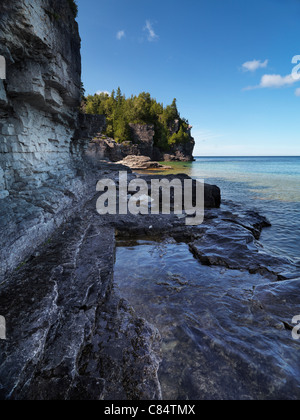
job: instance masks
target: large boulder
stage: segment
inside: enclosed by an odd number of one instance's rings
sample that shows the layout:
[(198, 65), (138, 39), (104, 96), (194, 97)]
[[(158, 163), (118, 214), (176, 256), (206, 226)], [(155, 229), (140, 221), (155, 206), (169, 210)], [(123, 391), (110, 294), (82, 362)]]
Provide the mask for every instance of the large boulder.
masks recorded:
[(132, 169), (139, 170), (152, 170), (150, 169), (165, 170), (171, 169), (173, 168), (169, 166), (165, 166), (157, 162), (152, 161), (149, 157), (145, 156), (141, 156), (130, 155), (117, 163), (121, 165), (127, 166)]
[[(204, 189), (204, 203), (206, 209), (213, 208), (219, 208), (221, 205), (221, 192), (220, 188), (214, 185), (206, 184), (205, 182)], [(180, 180), (183, 186), (185, 180), (192, 179), (188, 175), (184, 174), (179, 174), (173, 175), (149, 175), (142, 177), (148, 182), (149, 188), (149, 194), (151, 194), (151, 181), (154, 179), (159, 179), (157, 180), (165, 179), (169, 181), (176, 179)], [(193, 205), (197, 204), (196, 203), (196, 186), (197, 180), (193, 179)], [(174, 202), (174, 191), (175, 190), (171, 189), (171, 202)]]

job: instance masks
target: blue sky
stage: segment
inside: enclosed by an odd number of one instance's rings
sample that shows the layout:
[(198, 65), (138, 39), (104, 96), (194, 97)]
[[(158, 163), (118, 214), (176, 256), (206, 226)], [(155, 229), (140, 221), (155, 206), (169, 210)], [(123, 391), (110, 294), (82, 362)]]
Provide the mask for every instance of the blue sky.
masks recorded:
[(111, 91), (119, 86), (127, 96), (147, 91), (160, 102), (168, 104), (176, 97), (181, 115), (190, 121), (196, 142), (195, 155), (214, 156), (300, 155), (300, 81), (292, 77), (291, 73), (296, 64), (292, 64), (292, 58), (300, 54), (300, 0), (100, 0), (78, 0), (79, 8), (78, 19), (82, 40), (83, 80), (87, 93), (92, 94), (99, 91)]

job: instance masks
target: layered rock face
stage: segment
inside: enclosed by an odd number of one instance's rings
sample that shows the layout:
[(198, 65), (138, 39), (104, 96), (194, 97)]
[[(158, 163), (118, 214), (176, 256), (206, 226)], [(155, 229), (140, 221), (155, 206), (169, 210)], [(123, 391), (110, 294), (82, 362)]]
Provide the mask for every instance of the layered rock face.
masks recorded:
[(152, 160), (153, 156), (154, 138), (155, 133), (153, 125), (131, 124), (130, 125), (131, 134), (133, 139), (133, 144), (138, 145), (139, 155), (144, 156), (149, 156)]
[(195, 145), (195, 140), (191, 137), (189, 142), (188, 143), (180, 144), (175, 145), (171, 147), (170, 151), (164, 153), (158, 149), (154, 147), (153, 158), (156, 160), (162, 161), (166, 161), (170, 162), (173, 161), (190, 162), (194, 160), (193, 153)]
[(83, 192), (84, 187), (78, 175), (82, 174), (83, 163), (81, 145), (74, 138), (80, 101), (81, 73), (80, 38), (77, 25), (68, 0), (16, 0), (9, 2), (1, 0), (0, 39), (0, 54), (5, 57), (7, 65), (7, 80), (0, 80), (0, 232), (5, 241), (1, 246), (0, 268), (0, 277), (28, 254), (33, 246), (37, 246), (64, 218), (63, 210), (73, 204), (74, 198)]
[[(132, 138), (132, 142), (128, 142), (118, 143), (114, 140), (103, 135), (102, 136), (103, 131), (97, 134), (90, 144), (86, 154), (93, 159), (106, 158), (113, 162), (117, 162), (120, 161), (128, 156), (146, 156), (153, 160), (154, 152), (154, 137), (155, 133), (153, 125), (141, 124), (130, 124), (130, 129)], [(98, 118), (104, 117), (102, 116), (92, 116), (86, 115), (79, 118), (84, 119), (93, 117)], [(79, 135), (81, 138), (83, 133), (81, 129)], [(101, 128), (99, 124), (99, 128)]]
[[(131, 154), (124, 148), (124, 152), (132, 155), (149, 156), (152, 160), (161, 161), (193, 161), (193, 153), (195, 145), (195, 141), (190, 132), (189, 133), (190, 140), (183, 144), (174, 144), (167, 153), (154, 146), (154, 137), (155, 133), (153, 125), (130, 124), (133, 141), (133, 146)], [(179, 129), (179, 121), (176, 120), (170, 130), (171, 134), (177, 133)]]
[[(173, 145), (167, 153), (154, 146), (154, 141), (155, 131), (153, 125), (141, 124), (130, 124), (130, 129), (132, 138), (132, 142), (128, 142), (118, 143), (114, 140), (103, 135), (102, 134), (101, 127), (102, 129), (101, 120), (105, 117), (101, 116), (86, 115), (79, 118), (82, 120), (85, 119), (92, 119), (92, 123), (94, 124), (98, 121), (98, 126), (96, 126), (100, 132), (96, 135), (89, 147), (88, 152), (89, 157), (97, 158), (106, 158), (113, 162), (117, 162), (120, 161), (128, 156), (138, 156), (148, 157), (154, 161), (179, 161), (188, 162), (193, 161), (193, 153), (195, 145), (194, 139), (189, 131), (189, 141), (185, 143)], [(174, 124), (171, 130), (172, 135), (178, 131), (178, 125)], [(80, 133), (81, 137), (90, 130), (83, 129)]]
[(67, 1), (51, 0), (17, 0), (13, 2), (1, 2), (0, 43), (0, 52), (7, 60), (7, 80), (1, 83), (1, 110), (0, 119), (1, 141), (0, 145), (1, 159), (3, 195), (8, 195), (10, 191), (16, 189), (16, 183), (30, 180), (25, 177), (34, 171), (43, 175), (33, 177), (30, 181), (39, 184), (53, 173), (56, 174), (61, 169), (65, 170), (66, 164), (70, 158), (71, 141), (74, 131), (74, 123), (77, 117), (76, 109), (79, 105), (81, 76), (80, 39), (74, 17)]
[(94, 138), (100, 137), (105, 130), (107, 125), (106, 123), (106, 119), (104, 115), (97, 115), (85, 114), (79, 113), (78, 116), (77, 129), (75, 133), (75, 139), (78, 141), (89, 141)]

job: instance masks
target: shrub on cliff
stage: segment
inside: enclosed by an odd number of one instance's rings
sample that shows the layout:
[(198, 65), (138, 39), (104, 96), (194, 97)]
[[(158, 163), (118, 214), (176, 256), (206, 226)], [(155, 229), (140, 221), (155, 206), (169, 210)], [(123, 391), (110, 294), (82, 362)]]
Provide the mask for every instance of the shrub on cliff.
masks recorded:
[(188, 124), (187, 120), (181, 118), (177, 106), (177, 102), (175, 98), (171, 104), (165, 107), (160, 103), (153, 99), (149, 93), (143, 92), (137, 96), (132, 96), (128, 99), (122, 93), (119, 87), (116, 93), (114, 90), (111, 95), (103, 93), (87, 96), (84, 100), (84, 112), (90, 114), (96, 114), (105, 115), (107, 120), (107, 129), (106, 134), (119, 142), (131, 141), (131, 134), (129, 124), (150, 124), (154, 126), (155, 135), (154, 138), (155, 145), (162, 150), (167, 151), (175, 144), (186, 143), (190, 138)]

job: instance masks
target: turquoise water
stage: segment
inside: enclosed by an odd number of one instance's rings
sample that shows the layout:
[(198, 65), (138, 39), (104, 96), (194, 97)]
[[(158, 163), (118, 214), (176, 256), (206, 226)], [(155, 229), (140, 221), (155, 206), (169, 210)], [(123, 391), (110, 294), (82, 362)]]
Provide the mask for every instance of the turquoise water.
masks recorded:
[[(214, 178), (231, 182), (239, 182), (248, 184), (249, 191), (253, 193), (253, 198), (260, 200), (276, 200), (282, 202), (300, 202), (300, 157), (294, 157), (290, 158), (286, 157), (272, 158), (268, 157), (252, 158), (247, 157), (245, 158), (197, 158), (196, 162), (191, 165), (191, 176), (202, 176), (205, 178)], [(234, 197), (235, 190), (232, 191)]]
[[(114, 276), (114, 287), (132, 306), (137, 314), (155, 326), (162, 336), (161, 353), (162, 360), (158, 374), (164, 399), (171, 400), (223, 400), (300, 399), (299, 341), (293, 340), (284, 322), (290, 325), (292, 318), (299, 313), (299, 279), (274, 283), (262, 274), (251, 274), (246, 270), (231, 270), (221, 266), (208, 266), (200, 263), (193, 255), (188, 245), (169, 238), (158, 241), (140, 238), (127, 238), (118, 240)], [(300, 267), (299, 249), (300, 237), (300, 158), (198, 158), (194, 163), (171, 163), (173, 173), (183, 173), (203, 179), (222, 188), (223, 203), (234, 202), (229, 206), (236, 214), (245, 210), (253, 209), (268, 217), (272, 224), (271, 228), (264, 229), (260, 242), (274, 254), (288, 257)]]
[(272, 224), (272, 228), (263, 230), (261, 241), (273, 253), (286, 256), (295, 261), (300, 261), (300, 157), (197, 157), (194, 163), (181, 163), (175, 162), (170, 164), (173, 168), (172, 173), (185, 173), (193, 177), (205, 179), (209, 183), (216, 184), (221, 188), (223, 201), (230, 200), (241, 206), (255, 209), (268, 218)]

